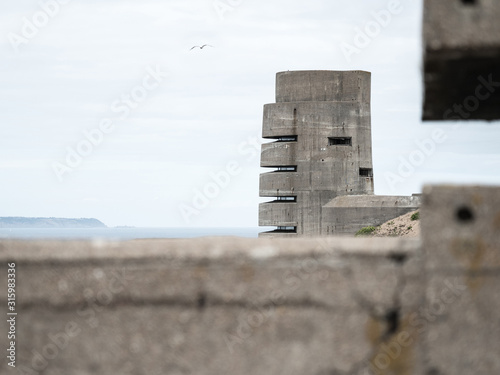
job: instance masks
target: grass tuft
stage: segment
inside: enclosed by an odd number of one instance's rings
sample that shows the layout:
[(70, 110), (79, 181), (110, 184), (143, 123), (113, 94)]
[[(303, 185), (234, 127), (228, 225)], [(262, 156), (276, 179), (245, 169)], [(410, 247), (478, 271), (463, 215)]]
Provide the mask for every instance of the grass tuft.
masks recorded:
[(356, 232), (355, 236), (367, 236), (372, 234), (378, 228), (371, 226), (366, 227), (362, 228)]

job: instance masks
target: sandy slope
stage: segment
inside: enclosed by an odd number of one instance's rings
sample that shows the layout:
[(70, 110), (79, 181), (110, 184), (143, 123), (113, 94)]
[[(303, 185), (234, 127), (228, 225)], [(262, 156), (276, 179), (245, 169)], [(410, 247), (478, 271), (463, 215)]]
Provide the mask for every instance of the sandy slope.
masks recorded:
[(416, 237), (420, 236), (420, 220), (411, 220), (411, 215), (419, 211), (416, 210), (391, 220), (379, 226), (375, 232), (370, 236), (377, 237)]

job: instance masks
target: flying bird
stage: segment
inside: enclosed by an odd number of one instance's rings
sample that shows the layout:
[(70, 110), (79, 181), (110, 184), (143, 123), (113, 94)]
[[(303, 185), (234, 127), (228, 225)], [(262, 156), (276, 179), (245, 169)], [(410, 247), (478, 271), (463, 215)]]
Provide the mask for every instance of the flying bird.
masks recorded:
[(201, 46), (194, 46), (189, 50), (192, 50), (196, 48), (202, 49), (206, 47), (210, 47), (214, 48), (214, 46), (206, 44), (205, 44)]

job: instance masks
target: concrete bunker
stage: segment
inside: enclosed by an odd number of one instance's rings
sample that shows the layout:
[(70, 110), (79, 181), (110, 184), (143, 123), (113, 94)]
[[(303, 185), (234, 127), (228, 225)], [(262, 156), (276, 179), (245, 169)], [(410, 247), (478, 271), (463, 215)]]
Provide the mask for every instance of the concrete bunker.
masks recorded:
[[(276, 140), (262, 145), (261, 167), (274, 168), (274, 172), (261, 174), (259, 193), (261, 197), (276, 199), (259, 205), (259, 226), (278, 227), (274, 231), (261, 233), (261, 236), (285, 236), (335, 234), (350, 234), (367, 225), (377, 225), (419, 207), (420, 198), (405, 199), (403, 204), (399, 204), (402, 197), (377, 197), (367, 202), (361, 197), (374, 197), (374, 182), (372, 160), (371, 127), (371, 73), (363, 71), (286, 71), (276, 75), (276, 103), (264, 105), (263, 138)], [(351, 196), (352, 200), (347, 202), (335, 200), (343, 196)]]

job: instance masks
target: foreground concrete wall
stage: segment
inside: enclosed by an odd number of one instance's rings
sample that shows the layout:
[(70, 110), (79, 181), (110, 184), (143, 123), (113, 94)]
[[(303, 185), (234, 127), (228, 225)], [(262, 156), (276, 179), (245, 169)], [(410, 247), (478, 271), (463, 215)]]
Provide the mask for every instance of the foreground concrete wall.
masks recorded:
[(361, 196), (340, 196), (335, 198), (323, 207), (322, 212), (322, 233), (327, 235), (348, 234), (353, 234), (363, 227), (380, 225), (387, 221), (419, 208), (421, 204), (421, 199), (419, 195), (409, 196), (386, 196), (365, 195)]
[[(17, 306), (16, 369), (8, 367), (6, 355), (0, 358), (1, 373), (60, 375), (150, 374), (262, 374), (447, 375), (500, 374), (500, 290), (500, 188), (431, 187), (424, 190), (422, 214), (423, 241), (393, 238), (244, 239), (230, 238), (112, 242), (0, 241), (0, 304), (6, 312), (7, 262), (15, 262)], [(6, 317), (0, 321), (0, 334), (6, 350), (7, 321)]]
[(423, 33), (424, 45), (424, 85), (425, 93), (423, 113), (423, 120), (491, 120), (500, 119), (500, 21), (500, 2), (496, 0), (425, 0)]
[[(107, 375), (112, 374), (314, 374), (347, 373), (365, 368), (390, 328), (387, 315), (402, 306), (409, 311), (416, 308), (423, 295), (415, 292), (418, 242), (381, 239), (377, 241), (338, 239), (325, 240), (278, 240), (212, 239), (171, 241), (134, 241), (123, 243), (59, 242), (1, 242), (1, 258), (4, 269), (7, 261), (15, 261), (17, 266), (18, 323), (17, 369), (26, 373)], [(6, 319), (1, 319), (1, 338), (6, 337)], [(2, 356), (0, 364), (7, 371), (6, 357)], [(5, 277), (1, 278), (0, 289), (6, 290)], [(399, 263), (400, 258), (412, 259), (404, 265)], [(1, 306), (7, 306), (3, 293)]]

